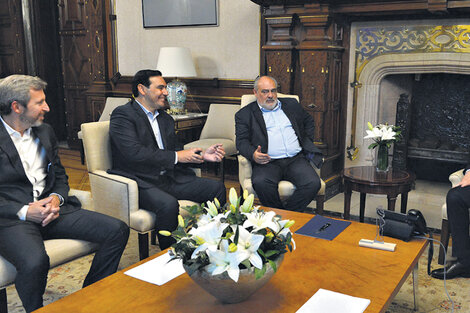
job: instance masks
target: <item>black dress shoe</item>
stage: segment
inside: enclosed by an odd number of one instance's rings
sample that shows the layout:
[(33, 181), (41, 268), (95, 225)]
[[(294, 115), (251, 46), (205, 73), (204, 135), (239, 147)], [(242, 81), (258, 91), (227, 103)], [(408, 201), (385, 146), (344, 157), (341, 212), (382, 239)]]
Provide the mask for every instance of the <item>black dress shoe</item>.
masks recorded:
[(459, 277), (463, 277), (468, 278), (470, 277), (470, 266), (466, 266), (462, 264), (457, 261), (448, 266), (438, 269), (434, 270), (431, 272), (431, 276), (438, 279), (444, 279), (444, 271), (446, 275), (446, 279), (451, 279)]

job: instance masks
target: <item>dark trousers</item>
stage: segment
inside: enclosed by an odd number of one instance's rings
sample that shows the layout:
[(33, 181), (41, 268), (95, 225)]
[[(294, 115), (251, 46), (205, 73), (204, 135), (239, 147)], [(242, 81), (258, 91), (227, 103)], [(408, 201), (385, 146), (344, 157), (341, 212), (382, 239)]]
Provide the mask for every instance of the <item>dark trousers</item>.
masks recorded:
[(470, 192), (470, 186), (458, 187), (453, 188), (448, 192), (446, 201), (447, 205), (448, 222), (449, 222), (452, 238), (453, 253), (457, 257), (459, 262), (470, 267), (470, 248), (469, 225)]
[[(156, 223), (155, 227), (157, 231), (162, 230), (172, 231), (176, 229), (178, 223), (177, 218), (179, 211), (179, 207), (178, 200), (188, 200), (201, 203), (217, 198), (222, 205), (226, 202), (226, 192), (224, 184), (222, 182), (200, 177), (193, 176), (177, 181), (170, 177), (161, 178), (161, 182), (158, 186), (150, 188), (139, 188), (139, 204), (141, 208), (154, 212), (156, 215)], [(173, 238), (163, 236), (157, 233), (160, 247), (163, 251), (175, 242)]]
[(17, 273), (15, 285), (20, 298), (26, 311), (30, 312), (43, 306), (43, 295), (45, 291), (49, 266), (49, 257), (45, 252), (44, 240), (51, 239), (78, 239), (98, 243), (100, 248), (96, 253), (89, 272), (84, 281), (83, 288), (117, 271), (121, 256), (128, 240), (129, 232), (128, 226), (121, 221), (102, 214), (82, 209), (60, 216), (45, 227), (27, 221), (5, 227), (0, 227), (0, 254), (16, 267)]
[[(321, 186), (320, 180), (314, 169), (303, 155), (299, 154), (291, 158), (279, 159), (273, 160), (267, 164), (262, 165), (253, 163), (252, 182), (255, 190), (261, 203), (265, 206), (277, 208), (281, 208), (294, 211), (304, 211), (309, 203), (314, 199)], [(281, 201), (278, 190), (278, 185), (280, 180), (286, 180), (291, 182), (297, 188), (292, 196), (288, 198), (285, 204)]]

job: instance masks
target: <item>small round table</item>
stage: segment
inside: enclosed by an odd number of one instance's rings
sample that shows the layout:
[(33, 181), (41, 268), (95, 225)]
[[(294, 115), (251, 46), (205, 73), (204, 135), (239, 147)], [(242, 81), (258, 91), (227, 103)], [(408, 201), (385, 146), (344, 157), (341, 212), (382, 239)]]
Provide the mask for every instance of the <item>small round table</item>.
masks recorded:
[(378, 172), (374, 166), (361, 166), (357, 167), (345, 168), (343, 172), (344, 188), (344, 219), (350, 219), (350, 208), (352, 191), (360, 192), (360, 222), (364, 222), (364, 217), (366, 194), (386, 194), (388, 201), (388, 210), (395, 211), (395, 204), (398, 194), (401, 194), (401, 212), (406, 213), (408, 193), (411, 189), (412, 185), (415, 180), (415, 174), (405, 170), (391, 169), (387, 172)]

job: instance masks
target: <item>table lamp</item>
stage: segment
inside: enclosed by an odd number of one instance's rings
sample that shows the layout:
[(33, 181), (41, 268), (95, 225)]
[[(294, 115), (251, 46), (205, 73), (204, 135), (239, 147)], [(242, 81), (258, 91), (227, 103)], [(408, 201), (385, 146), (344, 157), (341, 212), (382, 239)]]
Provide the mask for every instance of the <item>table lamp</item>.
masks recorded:
[(171, 114), (184, 114), (184, 106), (187, 94), (187, 87), (185, 83), (177, 79), (177, 77), (196, 77), (196, 72), (192, 57), (189, 49), (182, 47), (161, 47), (158, 58), (157, 69), (161, 71), (164, 77), (174, 77), (176, 79), (167, 84), (168, 97), (167, 97), (170, 107)]

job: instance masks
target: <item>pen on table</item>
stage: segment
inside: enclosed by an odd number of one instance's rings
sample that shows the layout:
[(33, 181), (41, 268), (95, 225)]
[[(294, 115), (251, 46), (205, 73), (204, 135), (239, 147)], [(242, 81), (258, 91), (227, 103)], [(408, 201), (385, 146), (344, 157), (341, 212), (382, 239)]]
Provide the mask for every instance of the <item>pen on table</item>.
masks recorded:
[(325, 223), (320, 229), (315, 232), (315, 233), (319, 233), (324, 231), (332, 224), (328, 222), (329, 223)]

